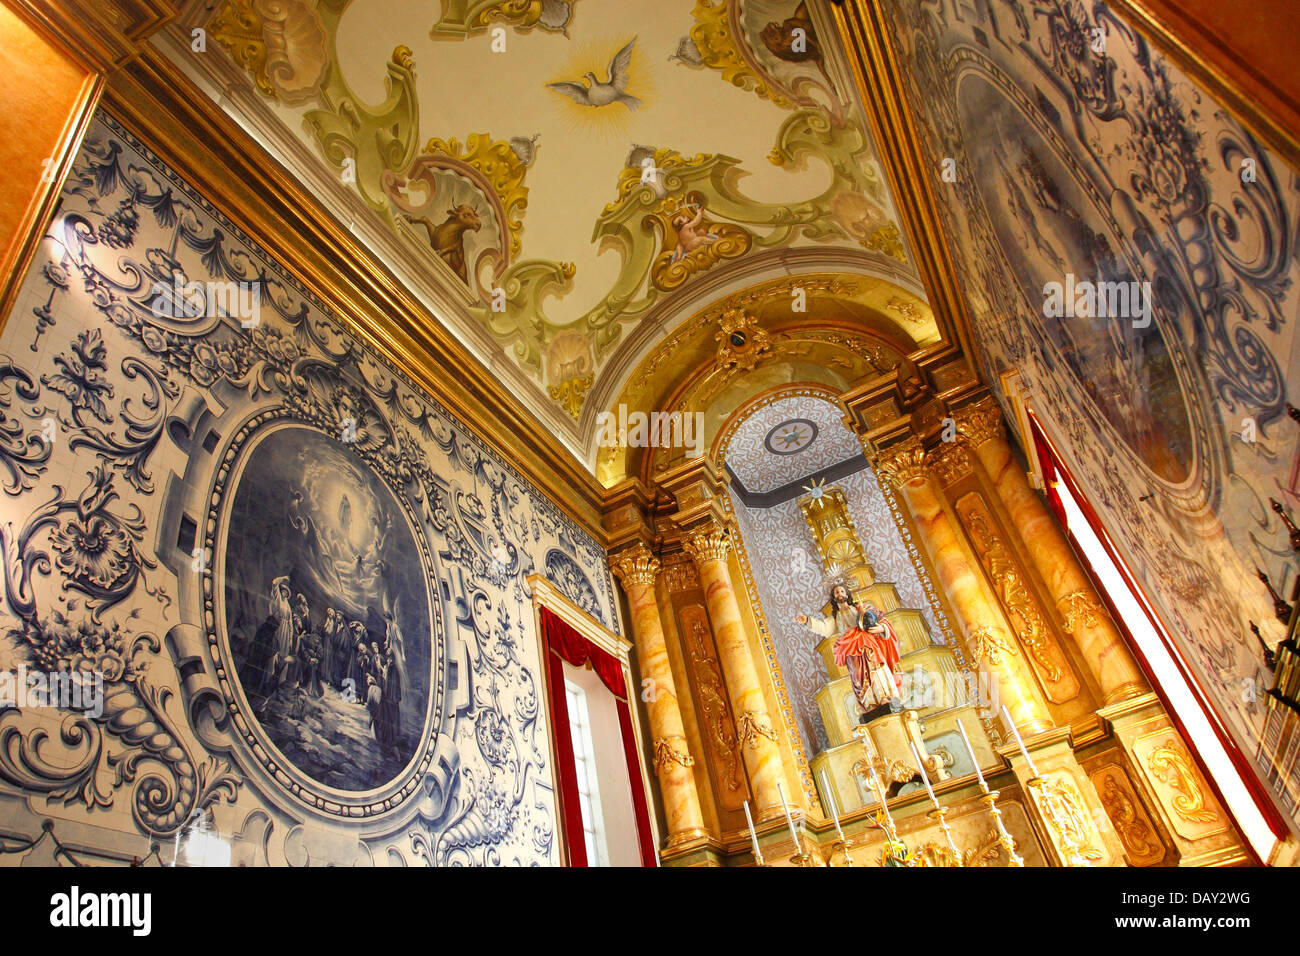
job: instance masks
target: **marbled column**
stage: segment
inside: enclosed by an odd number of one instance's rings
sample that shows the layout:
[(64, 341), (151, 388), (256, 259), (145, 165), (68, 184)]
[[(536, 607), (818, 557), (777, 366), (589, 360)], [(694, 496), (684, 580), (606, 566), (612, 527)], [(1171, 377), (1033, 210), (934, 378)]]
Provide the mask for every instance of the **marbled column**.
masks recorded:
[(647, 708), (654, 749), (654, 766), (660, 789), (669, 836), (666, 844), (671, 847), (705, 836), (701, 807), (692, 768), (695, 762), (689, 753), (654, 586), (660, 567), (659, 561), (642, 545), (638, 544), (612, 557), (610, 564), (628, 596), (640, 675), (650, 682)]
[(1060, 614), (1066, 631), (1074, 637), (1084, 662), (1097, 681), (1106, 704), (1144, 694), (1148, 689), (1146, 680), (1050, 511), (1028, 482), (1004, 436), (1001, 411), (991, 398), (955, 413), (959, 433), (968, 439), (1004, 504)]
[(775, 729), (766, 709), (764, 694), (746, 637), (727, 562), (729, 530), (710, 523), (702, 529), (687, 533), (682, 546), (695, 562), (704, 593), (719, 659), (725, 679), (753, 795), (761, 816), (770, 817), (780, 813), (781, 801), (777, 785), (783, 776), (783, 767)]
[(1016, 726), (1035, 734), (1052, 726), (1052, 721), (1027, 662), (990, 594), (983, 588), (980, 577), (967, 560), (957, 532), (942, 506), (929, 472), (927, 456), (919, 440), (914, 437), (881, 453), (875, 464), (879, 472), (901, 490), (911, 512), (918, 533), (965, 634), (969, 651), (997, 681), (999, 704), (1007, 707)]

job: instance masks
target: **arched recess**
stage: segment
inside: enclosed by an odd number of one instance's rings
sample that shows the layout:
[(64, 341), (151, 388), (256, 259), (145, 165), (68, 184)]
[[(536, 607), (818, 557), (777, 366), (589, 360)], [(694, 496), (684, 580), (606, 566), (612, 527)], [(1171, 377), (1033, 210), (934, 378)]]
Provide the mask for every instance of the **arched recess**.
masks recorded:
[(693, 454), (711, 445), (732, 413), (760, 393), (795, 384), (817, 385), (838, 394), (875, 377), (890, 374), (904, 358), (916, 361), (947, 346), (925, 300), (891, 281), (871, 276), (814, 273), (767, 281), (724, 298), (684, 319), (629, 372), (614, 399), (595, 421), (588, 451), (598, 479), (607, 487), (634, 475), (650, 486), (656, 474), (692, 453), (687, 448), (627, 447), (617, 429), (635, 414), (702, 414), (703, 435)]

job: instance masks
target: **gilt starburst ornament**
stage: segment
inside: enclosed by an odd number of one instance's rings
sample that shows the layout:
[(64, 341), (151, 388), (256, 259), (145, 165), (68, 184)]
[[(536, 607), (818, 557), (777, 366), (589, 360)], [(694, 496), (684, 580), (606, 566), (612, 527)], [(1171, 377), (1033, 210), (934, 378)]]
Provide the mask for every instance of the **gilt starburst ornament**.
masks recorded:
[(809, 485), (803, 486), (803, 490), (807, 492), (813, 500), (815, 504), (819, 509), (824, 506), (825, 486), (825, 478), (819, 480), (813, 479)]

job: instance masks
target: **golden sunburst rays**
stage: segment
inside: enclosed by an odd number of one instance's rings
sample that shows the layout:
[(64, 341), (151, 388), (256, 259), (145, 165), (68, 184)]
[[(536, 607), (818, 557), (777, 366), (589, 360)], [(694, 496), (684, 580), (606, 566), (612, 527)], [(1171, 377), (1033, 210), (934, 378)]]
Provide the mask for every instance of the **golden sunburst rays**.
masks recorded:
[(591, 72), (601, 84), (609, 80), (611, 61), (628, 42), (635, 39), (627, 70), (628, 78), (624, 92), (642, 102), (636, 111), (619, 101), (602, 106), (582, 105), (561, 92), (548, 88), (549, 97), (568, 132), (599, 142), (625, 141), (637, 114), (652, 107), (655, 90), (648, 51), (641, 49), (642, 40), (629, 33), (573, 43), (570, 55), (545, 83), (577, 83), (584, 86), (589, 85), (584, 75)]

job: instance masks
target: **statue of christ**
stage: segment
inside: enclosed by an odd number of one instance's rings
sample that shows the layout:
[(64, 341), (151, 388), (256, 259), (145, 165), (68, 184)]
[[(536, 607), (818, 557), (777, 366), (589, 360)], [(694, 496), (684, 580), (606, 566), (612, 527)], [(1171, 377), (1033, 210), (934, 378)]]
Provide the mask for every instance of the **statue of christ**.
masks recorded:
[(896, 633), (890, 623), (877, 608), (861, 605), (853, 599), (847, 587), (837, 584), (831, 591), (831, 614), (820, 619), (811, 619), (806, 615), (798, 615), (795, 620), (823, 637), (839, 637), (832, 648), (836, 664), (848, 668), (854, 693), (862, 711), (861, 722), (901, 708), (900, 692), (899, 643)]

